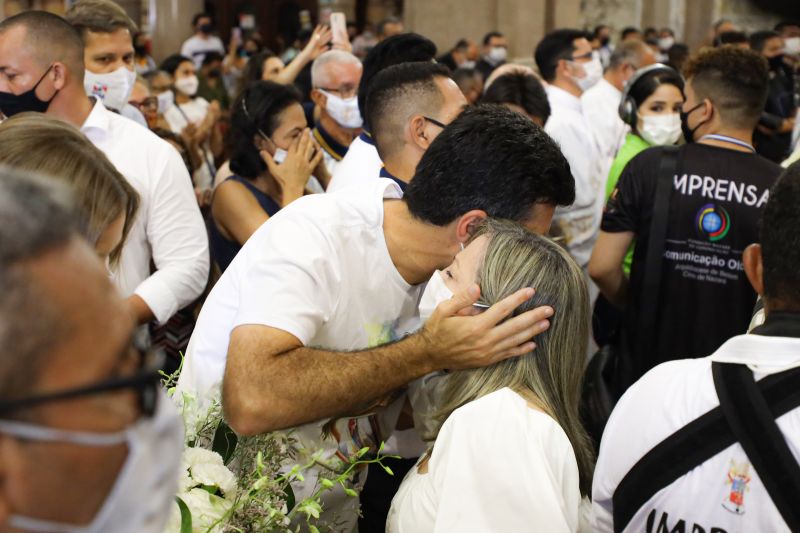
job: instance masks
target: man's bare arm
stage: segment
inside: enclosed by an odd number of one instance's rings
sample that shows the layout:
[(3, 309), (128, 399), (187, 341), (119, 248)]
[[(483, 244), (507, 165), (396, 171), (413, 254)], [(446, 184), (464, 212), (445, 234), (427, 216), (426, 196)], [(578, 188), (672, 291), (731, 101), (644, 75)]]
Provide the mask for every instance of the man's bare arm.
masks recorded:
[(532, 296), (532, 289), (524, 289), (505, 299), (483, 313), (475, 316), (456, 316), (458, 312), (477, 301), (479, 291), (476, 287), (441, 304), (421, 332), (395, 343), (352, 353), (320, 350), (303, 347), (298, 339), (284, 331), (264, 326), (244, 325), (234, 329), (231, 335), (223, 386), (223, 403), (226, 419), (237, 434), (250, 435), (299, 425), (317, 420), (348, 414), (426, 374), (437, 370), (480, 367), (530, 352), (536, 346), (529, 340), (550, 327), (547, 319), (554, 311), (548, 307), (538, 308), (503, 322), (516, 308)]
[(627, 299), (627, 292), (628, 282), (623, 270), (623, 260), (634, 238), (634, 234), (630, 232), (612, 233), (601, 231), (593, 251), (588, 267), (589, 274), (605, 297), (617, 308), (624, 309)]

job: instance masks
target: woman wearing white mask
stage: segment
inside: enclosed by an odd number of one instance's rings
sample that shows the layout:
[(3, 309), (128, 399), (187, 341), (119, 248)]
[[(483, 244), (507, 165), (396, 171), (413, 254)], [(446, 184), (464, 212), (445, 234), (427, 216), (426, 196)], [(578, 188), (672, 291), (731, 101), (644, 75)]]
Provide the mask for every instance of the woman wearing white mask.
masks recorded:
[(247, 240), (267, 219), (283, 207), (304, 195), (310, 180), (316, 176), (325, 185), (330, 178), (322, 162), (322, 154), (311, 137), (297, 90), (293, 87), (269, 82), (254, 82), (245, 88), (232, 107), (231, 125), (227, 139), (231, 151), (230, 168), (233, 174), (216, 187), (211, 205), (210, 247), (212, 258), (223, 272)]
[(588, 501), (593, 469), (593, 450), (579, 419), (578, 404), (588, 333), (588, 294), (583, 272), (565, 250), (545, 237), (532, 234), (512, 223), (489, 221), (449, 268), (435, 274), (422, 298), (421, 308), (444, 298), (476, 282), (481, 288), (480, 304), (491, 305), (520, 288), (535, 287), (538, 292), (516, 312), (547, 304), (555, 309), (549, 330), (537, 337), (535, 351), (485, 368), (448, 373), (438, 387), (439, 393), (431, 438), (436, 439), (432, 448), (407, 475), (392, 503), (386, 526), (389, 533), (469, 531), (529, 531), (568, 532), (587, 531)]
[(221, 113), (218, 102), (209, 102), (203, 98), (195, 96), (199, 85), (194, 62), (189, 58), (178, 55), (173, 55), (166, 58), (159, 68), (172, 76), (172, 85), (174, 96), (174, 104), (164, 111), (164, 116), (172, 131), (194, 141), (199, 149), (202, 163), (195, 172), (193, 176), (196, 192), (210, 191), (213, 178), (216, 173), (215, 158), (221, 155), (223, 151), (222, 137), (216, 123)]
[[(625, 89), (619, 110), (620, 116), (631, 128), (611, 167), (606, 186), (606, 200), (612, 194), (623, 170), (629, 161), (642, 151), (652, 146), (676, 144), (681, 136), (681, 126), (680, 115), (684, 98), (683, 92), (684, 82), (682, 77), (671, 67), (659, 63), (641, 69), (634, 74)], [(629, 273), (633, 257), (633, 244), (624, 261), (625, 272)]]

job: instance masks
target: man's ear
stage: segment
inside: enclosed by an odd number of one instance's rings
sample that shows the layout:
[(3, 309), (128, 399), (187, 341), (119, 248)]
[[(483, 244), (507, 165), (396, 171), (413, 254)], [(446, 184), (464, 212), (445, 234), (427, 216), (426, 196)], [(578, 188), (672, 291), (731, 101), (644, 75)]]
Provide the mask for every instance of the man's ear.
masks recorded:
[(68, 71), (66, 65), (60, 62), (54, 62), (51, 68), (51, 73), (53, 81), (53, 86), (56, 91), (59, 91), (65, 87), (67, 83), (67, 79)]
[(763, 261), (761, 244), (751, 244), (743, 251), (743, 264), (746, 275), (753, 288), (759, 295), (763, 296), (764, 292), (763, 273)]
[(421, 150), (426, 152), (433, 139), (429, 139), (426, 130), (427, 121), (423, 117), (422, 115), (413, 115), (409, 121), (407, 126), (411, 142)]
[(325, 94), (323, 94), (319, 89), (313, 88), (310, 94), (311, 99), (314, 104), (321, 109), (325, 109), (325, 106), (327, 102), (327, 98)]
[(456, 237), (459, 242), (466, 243), (476, 231), (480, 225), (488, 216), (486, 212), (482, 210), (476, 209), (463, 214), (458, 220), (456, 224)]

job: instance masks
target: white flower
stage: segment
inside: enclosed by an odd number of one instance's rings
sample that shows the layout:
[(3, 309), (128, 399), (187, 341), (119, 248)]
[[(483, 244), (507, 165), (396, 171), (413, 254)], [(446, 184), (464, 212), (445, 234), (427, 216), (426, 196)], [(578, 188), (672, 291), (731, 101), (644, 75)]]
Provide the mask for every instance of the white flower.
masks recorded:
[[(205, 532), (231, 508), (232, 503), (220, 497), (211, 494), (204, 489), (196, 488), (184, 493), (178, 495), (186, 504), (192, 515), (192, 526), (193, 532), (198, 533)], [(225, 524), (218, 524), (211, 532), (221, 532)]]
[(235, 495), (237, 484), (236, 476), (226, 467), (222, 464), (212, 463), (200, 463), (191, 467), (190, 472), (192, 479), (200, 484), (219, 488), (226, 499), (232, 499)]
[(217, 453), (201, 447), (188, 447), (184, 450), (183, 459), (188, 470), (191, 470), (194, 466), (202, 464), (214, 464), (224, 466), (223, 458)]

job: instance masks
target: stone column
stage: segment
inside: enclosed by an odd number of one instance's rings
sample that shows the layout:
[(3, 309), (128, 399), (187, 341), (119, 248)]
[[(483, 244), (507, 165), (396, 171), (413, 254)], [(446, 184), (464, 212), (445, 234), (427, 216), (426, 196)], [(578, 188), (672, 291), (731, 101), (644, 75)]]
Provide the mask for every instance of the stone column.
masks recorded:
[(183, 41), (192, 35), (193, 31), (191, 24), (192, 17), (197, 13), (204, 11), (203, 0), (150, 0), (148, 15), (149, 20), (147, 25), (151, 32), (154, 56), (155, 61), (159, 63), (168, 56), (175, 53), (179, 53)]
[[(407, 29), (421, 34), (433, 40), (436, 44), (440, 54), (445, 53), (461, 38), (471, 38), (480, 46), (482, 37), (486, 32), (497, 29), (504, 32), (506, 28), (498, 27), (498, 0), (471, 0), (467, 2), (460, 0), (405, 0), (404, 7), (404, 21)], [(510, 41), (514, 43), (514, 38), (509, 34)]]

